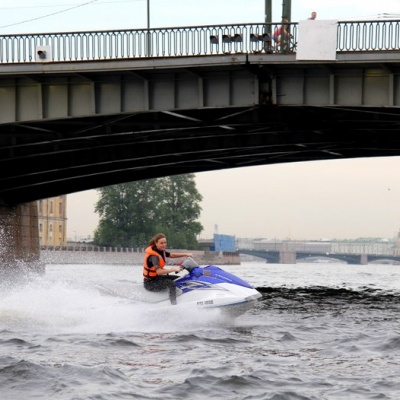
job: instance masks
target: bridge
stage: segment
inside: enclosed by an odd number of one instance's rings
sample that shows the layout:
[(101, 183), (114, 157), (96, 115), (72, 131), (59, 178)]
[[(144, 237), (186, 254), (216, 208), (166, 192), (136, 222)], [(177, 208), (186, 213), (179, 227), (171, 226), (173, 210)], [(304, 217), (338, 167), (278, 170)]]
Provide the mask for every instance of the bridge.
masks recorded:
[(240, 254), (248, 255), (260, 258), (265, 260), (269, 263), (284, 263), (295, 264), (297, 260), (318, 259), (328, 258), (332, 260), (336, 260), (350, 264), (367, 264), (370, 262), (377, 262), (375, 261), (400, 263), (400, 256), (383, 254), (372, 254), (330, 253), (312, 252), (283, 250), (239, 250)]
[[(1, 259), (35, 259), (38, 246), (34, 232), (36, 220), (33, 200), (130, 181), (193, 172), (288, 162), (400, 155), (398, 134), (400, 91), (400, 20), (380, 20), (375, 21), (302, 21), (290, 24), (290, 45), (280, 48), (274, 45), (270, 34), (278, 24), (263, 23), (102, 32), (86, 32), (0, 36), (0, 122), (2, 130), (0, 137), (0, 197), (3, 239), (11, 237)], [(326, 47), (316, 46), (312, 38), (326, 36)]]
[(255, 239), (237, 239), (237, 245), (239, 253), (261, 258), (270, 263), (286, 263), (295, 264), (297, 260), (328, 259), (340, 261), (350, 264), (366, 264), (372, 262), (383, 262), (400, 263), (400, 232), (395, 240), (359, 240), (351, 241), (347, 240), (343, 241), (337, 240), (325, 241), (279, 240)]

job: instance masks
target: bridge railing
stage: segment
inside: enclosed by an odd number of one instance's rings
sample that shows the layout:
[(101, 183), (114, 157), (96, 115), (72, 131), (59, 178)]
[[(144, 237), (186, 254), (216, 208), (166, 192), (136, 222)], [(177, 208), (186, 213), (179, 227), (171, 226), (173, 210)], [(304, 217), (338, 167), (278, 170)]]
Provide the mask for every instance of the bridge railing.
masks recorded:
[[(290, 35), (285, 46), (276, 46), (272, 33), (282, 24), (278, 23), (247, 23), (245, 24), (196, 26), (148, 29), (78, 32), (45, 33), (13, 35), (0, 35), (0, 63), (23, 63), (48, 61), (61, 62), (130, 59), (153, 57), (181, 57), (205, 55), (218, 55), (226, 53), (252, 53), (257, 52), (295, 54), (298, 37), (298, 23), (287, 24)], [(337, 51), (385, 51), (400, 50), (400, 20), (380, 20), (376, 21), (354, 21), (338, 22), (337, 37)]]
[(385, 20), (383, 21), (358, 21), (338, 22), (337, 38), (337, 51), (391, 51), (395, 50), (399, 51), (400, 47), (400, 20)]
[[(251, 52), (264, 49), (267, 36), (263, 34), (276, 30), (279, 24), (250, 24), (199, 26), (147, 29), (84, 32), (69, 32), (14, 35), (0, 35), (0, 63), (24, 63), (37, 61), (42, 62), (37, 51), (49, 51), (51, 61), (87, 61), (100, 60), (131, 59), (149, 57), (174, 57), (222, 54), (228, 52)], [(297, 24), (291, 24), (293, 37), (297, 37)], [(281, 51), (290, 51), (289, 47)], [(271, 45), (271, 39), (269, 35), (269, 42)]]
[(396, 256), (400, 255), (400, 249), (396, 241), (392, 240), (383, 241), (379, 240), (373, 241), (342, 241), (338, 240), (328, 241), (319, 241), (273, 240), (265, 240), (261, 241), (254, 241), (252, 244), (247, 242), (243, 245), (238, 244), (239, 248), (239, 252), (244, 250), (249, 251), (274, 251), (274, 252), (283, 250), (306, 253), (305, 252), (324, 254), (351, 254), (358, 255), (362, 254), (371, 255), (383, 255)]

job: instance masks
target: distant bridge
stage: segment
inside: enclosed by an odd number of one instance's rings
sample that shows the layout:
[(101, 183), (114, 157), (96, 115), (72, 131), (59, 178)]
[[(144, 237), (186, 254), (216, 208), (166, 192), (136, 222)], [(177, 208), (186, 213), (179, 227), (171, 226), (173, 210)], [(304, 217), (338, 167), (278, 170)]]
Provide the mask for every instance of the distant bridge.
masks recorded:
[(307, 252), (302, 251), (279, 249), (281, 250), (246, 250), (240, 249), (239, 253), (264, 259), (269, 263), (296, 263), (297, 260), (311, 258), (328, 258), (342, 261), (351, 264), (366, 264), (374, 261), (385, 260), (395, 262), (400, 262), (400, 256), (381, 254), (357, 254), (335, 253)]

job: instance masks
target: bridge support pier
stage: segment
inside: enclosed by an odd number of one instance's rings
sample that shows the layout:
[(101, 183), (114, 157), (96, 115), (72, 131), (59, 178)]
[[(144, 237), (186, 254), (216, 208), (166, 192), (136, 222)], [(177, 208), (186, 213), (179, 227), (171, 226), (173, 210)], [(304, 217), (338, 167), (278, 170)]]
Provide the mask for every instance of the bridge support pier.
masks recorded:
[(281, 250), (279, 253), (279, 263), (284, 264), (296, 264), (296, 253), (295, 251)]
[(44, 272), (44, 264), (40, 262), (40, 250), (38, 226), (37, 202), (30, 203), (25, 203), (12, 206), (0, 205), (0, 274), (6, 275), (4, 276), (33, 272)]

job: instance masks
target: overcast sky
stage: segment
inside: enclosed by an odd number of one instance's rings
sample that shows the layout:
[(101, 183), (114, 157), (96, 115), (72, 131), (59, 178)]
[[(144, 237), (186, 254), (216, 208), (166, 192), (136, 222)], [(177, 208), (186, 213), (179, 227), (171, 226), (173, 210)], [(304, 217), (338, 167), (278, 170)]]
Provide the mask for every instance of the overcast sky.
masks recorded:
[[(1, 14), (0, 34), (17, 33), (52, 32), (91, 30), (105, 30), (129, 28), (147, 28), (147, 0), (20, 0), (6, 1), (2, 0), (0, 8)], [(149, 0), (150, 8), (150, 27), (201, 25), (260, 22), (264, 21), (266, 0)], [(400, 0), (381, 0), (377, 1), (367, 0), (292, 0), (292, 21), (297, 21), (308, 18), (313, 10), (317, 11), (319, 19), (353, 19), (381, 17), (385, 14), (400, 13)], [(272, 0), (272, 17), (273, 23), (279, 21), (282, 13), (282, 0)]]
[[(217, 227), (219, 233), (247, 237), (306, 239), (374, 237), (393, 237), (400, 230), (400, 157), (388, 157), (338, 161), (309, 162), (255, 167), (202, 173), (196, 175), (197, 188), (203, 197), (200, 221), (204, 227), (201, 237), (210, 238)], [(3, 1), (0, 7), (0, 34), (101, 30), (147, 28), (147, 0), (14, 0), (10, 2)], [(183, 26), (259, 22), (264, 22), (265, 0), (150, 0), (150, 27)], [(366, 1), (362, 0), (292, 0), (292, 21), (307, 19), (313, 10), (317, 11), (318, 19), (336, 19), (340, 20), (384, 18), (390, 15), (397, 15), (400, 19), (400, 0)], [(97, 192), (93, 190), (68, 195), (68, 238), (81, 238), (92, 234), (98, 223), (98, 216), (94, 212), (94, 206), (97, 200)], [(275, 23), (281, 19), (282, 0), (272, 0), (272, 19)]]

